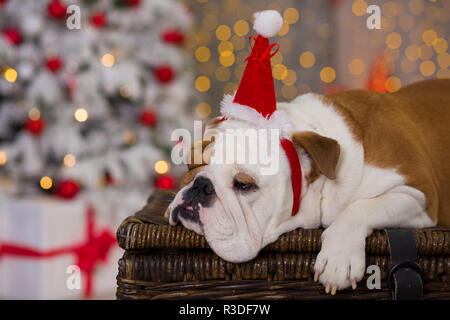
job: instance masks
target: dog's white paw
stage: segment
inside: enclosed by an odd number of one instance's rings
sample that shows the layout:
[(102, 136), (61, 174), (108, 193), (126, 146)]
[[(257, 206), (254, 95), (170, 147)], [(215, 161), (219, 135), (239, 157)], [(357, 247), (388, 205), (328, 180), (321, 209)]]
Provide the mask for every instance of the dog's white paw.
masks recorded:
[(325, 288), (326, 293), (335, 294), (337, 290), (341, 290), (351, 286), (355, 289), (358, 281), (363, 278), (365, 269), (365, 236), (357, 231), (350, 232), (330, 227), (322, 235), (322, 248), (316, 259), (314, 269), (315, 273), (314, 278), (315, 281), (319, 280)]

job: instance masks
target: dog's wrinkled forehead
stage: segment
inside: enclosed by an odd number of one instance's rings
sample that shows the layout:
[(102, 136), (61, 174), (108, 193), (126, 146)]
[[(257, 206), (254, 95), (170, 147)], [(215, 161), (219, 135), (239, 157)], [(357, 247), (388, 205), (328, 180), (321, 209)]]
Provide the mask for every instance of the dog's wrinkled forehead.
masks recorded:
[[(218, 127), (222, 124), (229, 124), (233, 121), (223, 121), (221, 117), (217, 117), (210, 120), (205, 126), (203, 134), (202, 139), (194, 142), (191, 146), (189, 157), (188, 168), (188, 172), (182, 177), (180, 185), (181, 185), (181, 188), (189, 184), (195, 177), (203, 168), (204, 166), (208, 165), (211, 158), (212, 148), (215, 141), (215, 135), (219, 134), (224, 128)], [(225, 125), (224, 127), (229, 127)]]
[(188, 168), (188, 172), (182, 177), (180, 185), (182, 188), (190, 183), (195, 177), (203, 168), (203, 167), (209, 163), (210, 157), (210, 152), (211, 148), (206, 148), (214, 143), (214, 133), (216, 132), (217, 128), (222, 121), (222, 117), (217, 117), (210, 120), (205, 126), (202, 139), (194, 142), (191, 146), (189, 158)]
[(275, 171), (279, 166), (272, 165), (272, 162), (279, 162), (279, 135), (272, 137), (272, 130), (258, 127), (243, 121), (230, 119), (218, 122), (216, 118), (211, 126), (206, 126), (204, 134), (201, 140), (196, 141), (191, 145), (188, 167), (189, 170), (181, 180), (181, 186), (183, 187), (190, 183), (197, 175), (200, 171), (205, 170), (207, 165), (212, 164), (226, 164), (235, 165), (241, 168), (245, 167), (245, 171), (253, 172), (257, 175), (262, 172), (261, 168), (269, 168), (273, 167)]

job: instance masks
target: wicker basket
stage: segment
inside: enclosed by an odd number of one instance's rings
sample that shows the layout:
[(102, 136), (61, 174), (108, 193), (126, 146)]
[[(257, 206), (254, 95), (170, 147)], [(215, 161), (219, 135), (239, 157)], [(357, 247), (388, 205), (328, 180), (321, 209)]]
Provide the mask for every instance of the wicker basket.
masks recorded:
[[(120, 246), (127, 251), (119, 261), (118, 286), (116, 295), (118, 299), (328, 299), (332, 298), (371, 299), (388, 299), (386, 280), (390, 265), (390, 259), (387, 237), (384, 231), (377, 231), (367, 238), (366, 249), (366, 265), (376, 264), (381, 268), (382, 289), (367, 290), (364, 279), (355, 290), (344, 290), (333, 296), (325, 294), (322, 285), (312, 281), (314, 261), (321, 245), (321, 229), (306, 230), (298, 229), (283, 235), (274, 243), (264, 248), (258, 257), (248, 262), (237, 264), (224, 261), (212, 252), (204, 238), (180, 226), (172, 227), (162, 215), (173, 196), (170, 192), (157, 191), (150, 199), (146, 207), (124, 221), (118, 229), (117, 236)], [(414, 231), (419, 259), (419, 263), (424, 273), (424, 299), (450, 299), (450, 228), (429, 228)]]

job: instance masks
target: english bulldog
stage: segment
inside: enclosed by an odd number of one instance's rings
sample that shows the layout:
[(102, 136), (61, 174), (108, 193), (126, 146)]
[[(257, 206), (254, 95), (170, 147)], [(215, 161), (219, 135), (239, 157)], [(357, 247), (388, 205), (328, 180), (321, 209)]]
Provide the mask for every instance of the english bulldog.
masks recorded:
[(215, 120), (205, 131), (202, 165), (193, 165), (183, 178), (181, 188), (167, 211), (170, 223), (174, 225), (180, 222), (186, 227), (204, 236), (215, 253), (225, 260), (237, 263), (253, 259), (262, 248), (276, 240), (281, 234), (299, 228), (324, 228), (321, 250), (316, 259), (314, 280), (322, 283), (327, 293), (335, 294), (337, 290), (356, 286), (365, 274), (365, 239), (376, 229), (393, 227), (406, 228), (423, 228), (438, 225), (450, 227), (450, 80), (430, 80), (407, 86), (394, 93), (380, 93), (362, 90), (344, 91), (326, 96), (310, 93), (299, 96), (289, 103), (277, 103), (278, 110), (289, 121), (291, 138), (296, 148), (302, 170), (301, 175), (302, 187), (299, 214), (291, 215), (292, 202), (291, 173), (286, 155), (281, 151), (277, 160), (279, 164), (278, 173), (270, 175), (261, 175), (261, 163), (251, 164), (234, 163), (216, 164), (212, 161), (218, 144), (211, 138), (227, 131), (239, 139), (244, 131), (239, 129), (258, 128), (257, 124), (230, 118), (225, 121)]

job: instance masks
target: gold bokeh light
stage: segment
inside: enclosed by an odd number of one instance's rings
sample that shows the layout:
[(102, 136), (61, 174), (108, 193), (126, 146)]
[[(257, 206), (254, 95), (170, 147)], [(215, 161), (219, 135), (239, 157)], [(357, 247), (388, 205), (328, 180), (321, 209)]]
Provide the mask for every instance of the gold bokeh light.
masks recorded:
[(110, 68), (108, 67), (112, 67), (115, 63), (115, 58), (112, 54), (108, 53), (102, 56), (101, 61), (104, 66)]
[(66, 154), (64, 157), (63, 162), (65, 166), (70, 168), (71, 167), (75, 166), (76, 162), (76, 157), (72, 154)]
[(8, 160), (8, 157), (6, 152), (5, 151), (0, 149), (0, 166), (2, 166), (6, 164)]
[(238, 20), (234, 25), (233, 29), (236, 35), (240, 36), (244, 36), (247, 35), (250, 29), (249, 25), (246, 20), (240, 19), (242, 20)]
[(290, 86), (296, 83), (297, 79), (297, 75), (295, 71), (288, 68), (286, 76), (283, 80), (283, 83), (286, 85)]
[(235, 60), (235, 57), (232, 51), (228, 50), (224, 50), (220, 55), (219, 60), (222, 66), (228, 67), (234, 64)]
[(300, 65), (305, 68), (311, 68), (315, 63), (315, 56), (312, 52), (308, 51), (307, 51), (302, 53), (299, 59)]
[(208, 118), (211, 113), (211, 107), (208, 103), (204, 102), (203, 102), (199, 104), (198, 104), (195, 110), (196, 110), (196, 114), (201, 118)]
[(40, 185), (42, 189), (47, 190), (51, 188), (53, 184), (53, 182), (51, 178), (47, 176), (43, 176), (40, 180)]
[(361, 75), (364, 71), (364, 64), (362, 60), (360, 59), (352, 59), (349, 64), (348, 66), (349, 72), (353, 75)]
[(164, 160), (159, 160), (155, 163), (154, 167), (155, 171), (159, 174), (164, 174), (168, 172), (170, 168), (170, 166), (168, 162)]
[(229, 39), (231, 35), (231, 31), (229, 27), (226, 25), (220, 25), (216, 30), (216, 35), (217, 39), (221, 41), (225, 41)]
[(436, 38), (437, 38), (437, 33), (433, 30), (428, 30), (422, 33), (422, 39), (427, 46), (431, 46)]
[(448, 48), (448, 44), (447, 40), (446, 40), (442, 38), (437, 38), (439, 39), (435, 39), (433, 43), (433, 47), (436, 53), (438, 54), (446, 52)]
[(394, 92), (398, 91), (401, 87), (401, 82), (399, 78), (395, 76), (390, 76), (385, 82), (385, 87), (388, 92)]
[(434, 62), (429, 60), (426, 60), (422, 62), (419, 67), (420, 73), (424, 76), (429, 76), (433, 75), (436, 69), (436, 67)]
[(284, 11), (283, 15), (284, 21), (289, 24), (293, 24), (297, 22), (299, 18), (299, 13), (297, 9), (293, 8), (288, 8)]
[(334, 81), (336, 77), (336, 73), (334, 69), (334, 68), (328, 66), (323, 68), (322, 68), (320, 72), (320, 78), (323, 82), (328, 83), (330, 83)]
[(234, 48), (232, 42), (228, 41), (223, 41), (219, 43), (218, 48), (218, 52), (220, 53), (224, 53), (222, 52), (228, 51), (232, 52)]
[(352, 7), (352, 11), (354, 15), (358, 16), (362, 16), (366, 14), (366, 12), (368, 5), (366, 1), (362, 0), (357, 0), (353, 2)]
[(286, 66), (282, 64), (278, 64), (273, 67), (273, 77), (278, 80), (282, 80), (286, 78), (288, 74), (288, 72)]
[(386, 44), (389, 48), (393, 49), (397, 49), (402, 43), (402, 38), (400, 34), (396, 32), (392, 32), (394, 33), (390, 33), (386, 38)]
[(7, 68), (4, 73), (4, 76), (7, 81), (11, 83), (14, 83), (17, 79), (18, 78), (18, 74), (16, 70), (12, 68)]
[(197, 48), (195, 52), (195, 56), (197, 60), (198, 61), (203, 63), (208, 61), (210, 59), (211, 55), (210, 49), (204, 46), (201, 46)]
[(211, 85), (210, 79), (206, 76), (198, 76), (195, 82), (195, 86), (198, 91), (201, 92), (205, 92), (209, 90)]
[(76, 120), (76, 121), (81, 122), (85, 122), (88, 118), (88, 113), (86, 109), (84, 108), (79, 108), (75, 111), (74, 116)]
[(28, 113), (28, 115), (29, 119), (34, 120), (38, 120), (41, 116), (40, 110), (36, 108), (31, 108)]

